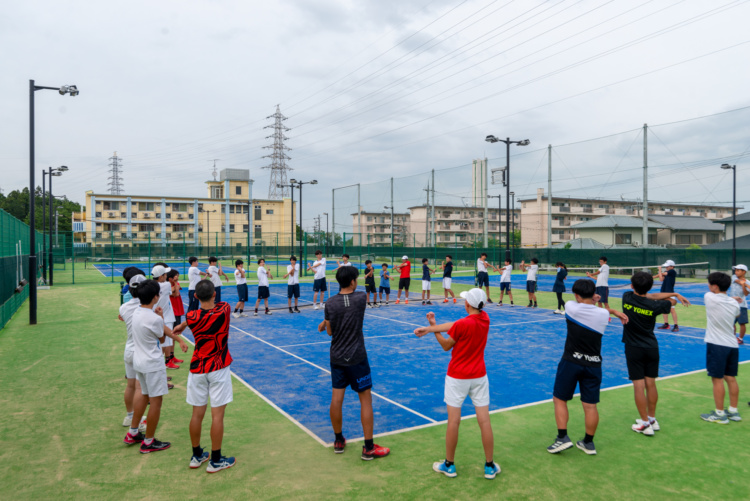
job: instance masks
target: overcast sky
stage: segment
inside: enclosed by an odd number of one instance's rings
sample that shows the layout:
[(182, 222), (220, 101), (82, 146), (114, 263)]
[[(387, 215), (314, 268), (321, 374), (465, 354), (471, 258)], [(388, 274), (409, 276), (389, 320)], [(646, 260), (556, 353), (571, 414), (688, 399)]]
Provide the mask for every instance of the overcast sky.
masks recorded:
[[(5, 193), (28, 186), (28, 79), (48, 87), (75, 83), (82, 93), (74, 98), (49, 91), (36, 92), (36, 139), (37, 171), (48, 165), (68, 165), (71, 171), (55, 180), (55, 192), (83, 202), (85, 191), (107, 192), (108, 160), (115, 150), (123, 159), (126, 194), (204, 196), (214, 157), (220, 168), (250, 168), (257, 198), (267, 197), (268, 185), (266, 128), (277, 103), (288, 117), (291, 176), (320, 183), (305, 189), (305, 226), (331, 206), (331, 188), (357, 183), (362, 184), (363, 205), (374, 211), (390, 200), (389, 177), (413, 176), (396, 182), (397, 210), (423, 201), (428, 171), (437, 169), (436, 189), (444, 202), (462, 203), (469, 194), (471, 159), (488, 156), (492, 167), (504, 166), (504, 145), (484, 142), (486, 134), (532, 140), (527, 148), (513, 147), (512, 188), (520, 198), (547, 184), (547, 144), (562, 145), (619, 133), (609, 138), (555, 148), (552, 154), (554, 193), (575, 196), (636, 198), (642, 196), (643, 126), (713, 116), (655, 128), (647, 136), (651, 173), (649, 200), (731, 203), (731, 176), (717, 167), (723, 162), (738, 163), (738, 200), (750, 201), (750, 181), (744, 176), (750, 145), (749, 83), (750, 38), (746, 26), (750, 11), (748, 1), (686, 1), (336, 0), (100, 2), (68, 0), (6, 3), (0, 20), (0, 107), (3, 119), (0, 123), (0, 187)], [(352, 190), (342, 190), (336, 217), (355, 210)]]

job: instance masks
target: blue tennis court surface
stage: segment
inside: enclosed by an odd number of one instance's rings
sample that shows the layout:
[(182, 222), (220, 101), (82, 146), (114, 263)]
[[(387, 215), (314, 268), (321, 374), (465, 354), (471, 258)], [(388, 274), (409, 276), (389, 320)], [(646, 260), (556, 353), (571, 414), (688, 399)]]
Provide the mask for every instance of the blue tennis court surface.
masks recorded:
[[(231, 319), (230, 350), (233, 358), (232, 371), (248, 385), (323, 444), (330, 445), (333, 439), (329, 416), (331, 389), (328, 335), (316, 332), (324, 313), (309, 306), (313, 294), (308, 290), (303, 297), (307, 305), (300, 314), (291, 314), (284, 310), (277, 310), (270, 316)], [(373, 400), (376, 435), (400, 432), (411, 428), (435, 425), (447, 419), (443, 396), (444, 379), (450, 355), (442, 350), (432, 335), (417, 339), (412, 329), (426, 324), (425, 313), (435, 311), (438, 323), (456, 320), (466, 315), (462, 304), (435, 304), (423, 307), (418, 300), (409, 305), (392, 305), (367, 310), (364, 327), (367, 350), (373, 374)], [(491, 389), (491, 412), (550, 399), (557, 365), (562, 353), (566, 335), (565, 319), (546, 310), (492, 306), (487, 308), (491, 319), (490, 334), (485, 354)], [(682, 327), (680, 333), (658, 332), (661, 354), (661, 377), (705, 369), (704, 330)], [(628, 383), (619, 321), (613, 320), (603, 340), (603, 389)], [(344, 433), (350, 440), (362, 436), (358, 400), (354, 391), (348, 390), (344, 406)], [(271, 296), (286, 303), (286, 286), (271, 284)], [(223, 298), (233, 306), (236, 299), (235, 287), (224, 287)], [(464, 416), (475, 413), (468, 399), (463, 408)], [(740, 347), (741, 361), (750, 360), (747, 348)], [(251, 286), (251, 300), (245, 310), (251, 314), (255, 294)], [(242, 387), (235, 384), (235, 391), (242, 391)]]

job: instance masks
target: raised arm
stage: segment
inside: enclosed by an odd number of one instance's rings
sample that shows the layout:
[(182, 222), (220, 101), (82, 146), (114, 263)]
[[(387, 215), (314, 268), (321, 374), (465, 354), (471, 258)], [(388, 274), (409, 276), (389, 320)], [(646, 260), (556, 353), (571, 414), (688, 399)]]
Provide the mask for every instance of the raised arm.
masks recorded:
[(678, 300), (685, 306), (690, 306), (690, 302), (684, 297), (680, 294), (676, 293), (650, 293), (646, 295), (646, 297), (653, 300), (669, 300), (674, 306)]
[(414, 330), (415, 335), (418, 337), (422, 337), (428, 333), (432, 332), (435, 333), (436, 339), (444, 350), (445, 351), (449, 351), (455, 344), (455, 340), (449, 336), (446, 338), (440, 333), (449, 331), (455, 322), (450, 322), (437, 325), (435, 322), (434, 312), (429, 312), (426, 317), (430, 323), (430, 327), (421, 327)]

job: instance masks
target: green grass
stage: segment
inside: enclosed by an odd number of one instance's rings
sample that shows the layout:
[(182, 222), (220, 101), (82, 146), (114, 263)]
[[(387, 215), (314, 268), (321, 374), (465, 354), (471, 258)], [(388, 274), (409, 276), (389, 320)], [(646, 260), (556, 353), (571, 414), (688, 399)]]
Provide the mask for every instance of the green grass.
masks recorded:
[[(636, 416), (630, 387), (602, 392), (601, 421), (596, 440), (599, 456), (589, 458), (575, 448), (555, 457), (544, 450), (554, 437), (555, 426), (551, 404), (543, 404), (492, 415), (497, 459), (504, 472), (493, 482), (481, 478), (483, 457), (476, 420), (463, 421), (457, 458), (458, 478), (444, 479), (431, 471), (431, 463), (444, 457), (444, 425), (381, 438), (378, 442), (393, 449), (390, 457), (367, 464), (359, 459), (356, 442), (340, 457), (321, 445), (236, 381), (234, 402), (228, 406), (223, 451), (237, 457), (237, 467), (213, 476), (187, 467), (191, 447), (187, 427), (191, 409), (185, 402), (186, 370), (171, 371), (176, 387), (165, 400), (157, 437), (174, 443), (169, 451), (144, 457), (122, 443), (124, 325), (116, 320), (117, 295), (109, 284), (80, 287), (60, 286), (39, 293), (39, 325), (28, 326), (26, 304), (0, 334), (2, 400), (0, 484), (10, 499), (141, 499), (210, 497), (220, 499), (329, 499), (335, 496), (368, 499), (609, 499), (750, 499), (749, 465), (750, 422), (721, 426), (702, 422), (697, 415), (712, 408), (711, 388), (704, 372), (661, 381), (659, 414), (662, 429), (653, 439), (634, 434), (629, 428)], [(571, 404), (570, 434), (575, 440), (583, 435), (582, 411), (574, 400)], [(746, 364), (741, 369), (739, 383), (746, 395), (750, 379)], [(210, 445), (206, 429), (203, 446)], [(504, 385), (508, 381), (496, 380), (491, 384)]]

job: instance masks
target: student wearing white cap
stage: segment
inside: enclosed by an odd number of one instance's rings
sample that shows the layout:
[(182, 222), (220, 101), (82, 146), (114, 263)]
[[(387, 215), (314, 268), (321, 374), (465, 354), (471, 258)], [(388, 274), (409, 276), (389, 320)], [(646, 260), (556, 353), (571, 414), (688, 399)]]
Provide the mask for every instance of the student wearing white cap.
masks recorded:
[[(660, 292), (663, 293), (674, 293), (676, 279), (675, 262), (671, 260), (668, 260), (658, 268), (658, 273), (652, 278), (662, 281)], [(677, 314), (673, 304), (671, 311), (674, 324), (672, 328), (672, 332), (678, 332), (679, 330)], [(663, 315), (664, 324), (657, 329), (662, 330), (666, 330), (670, 327), (668, 322), (669, 318), (668, 313)]]
[(733, 266), (734, 273), (732, 277), (732, 282), (728, 294), (730, 297), (734, 297), (740, 299), (740, 314), (737, 318), (735, 323), (739, 323), (740, 327), (738, 341), (739, 344), (744, 344), (744, 337), (746, 333), (746, 326), (748, 322), (748, 318), (747, 301), (746, 297), (750, 292), (750, 283), (747, 282), (746, 275), (748, 270), (747, 266), (743, 264)]

